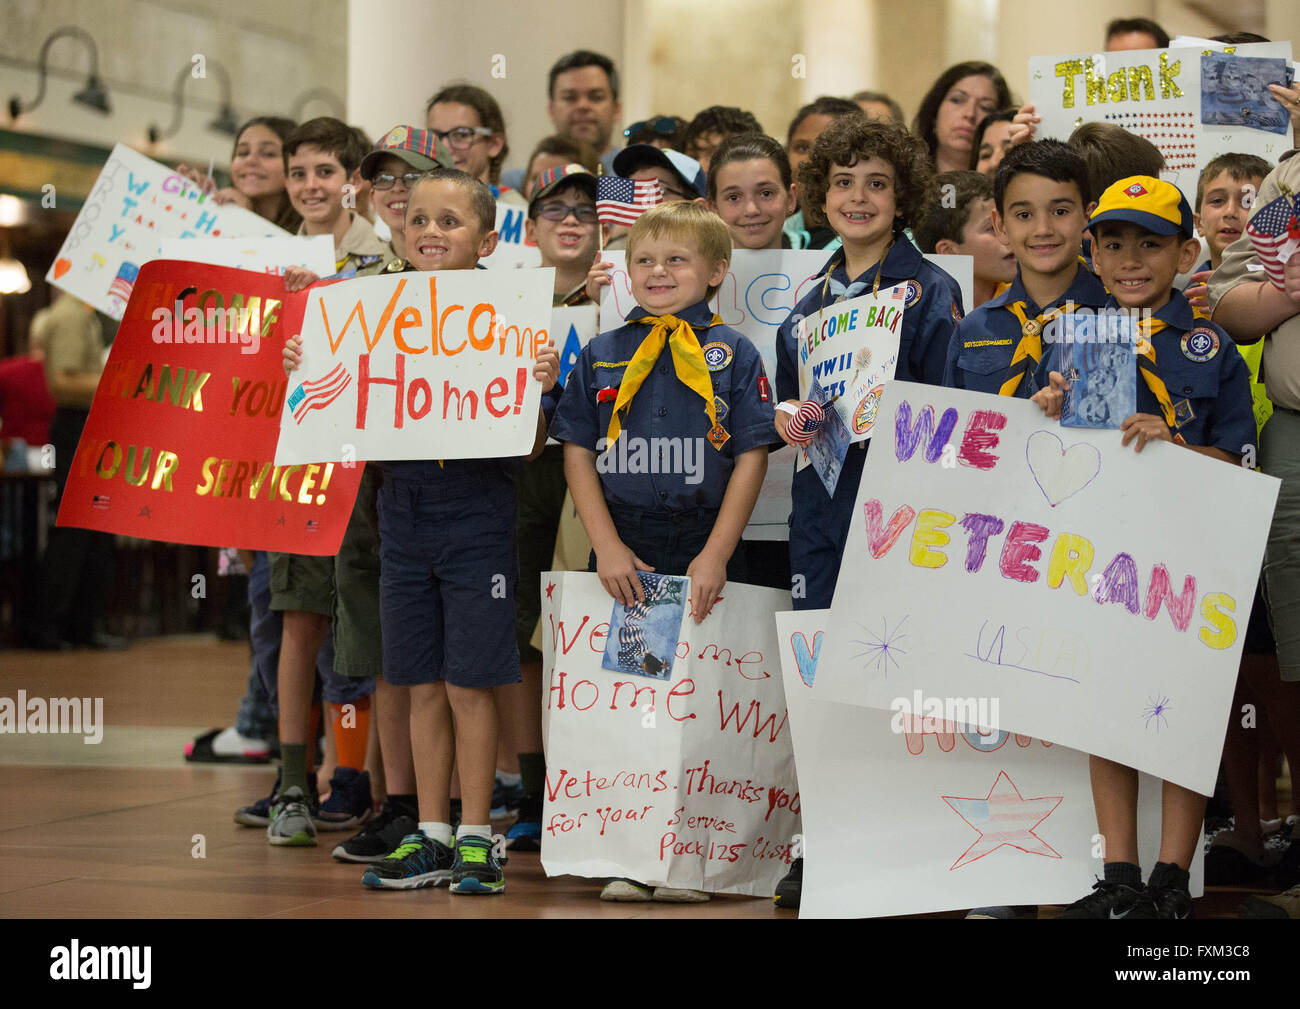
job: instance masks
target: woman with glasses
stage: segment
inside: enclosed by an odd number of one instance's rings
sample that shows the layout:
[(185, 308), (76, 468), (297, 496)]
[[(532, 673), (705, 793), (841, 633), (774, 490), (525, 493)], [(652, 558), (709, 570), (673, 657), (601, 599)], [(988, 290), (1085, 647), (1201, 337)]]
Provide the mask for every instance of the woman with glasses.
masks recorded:
[(426, 123), (428, 130), (450, 149), (455, 168), (466, 172), (488, 185), (497, 201), (522, 206), (527, 203), (519, 192), (499, 185), (501, 167), (509, 152), (503, 115), (497, 101), (484, 89), (470, 85), (450, 85), (442, 89), (429, 100), (426, 106)]

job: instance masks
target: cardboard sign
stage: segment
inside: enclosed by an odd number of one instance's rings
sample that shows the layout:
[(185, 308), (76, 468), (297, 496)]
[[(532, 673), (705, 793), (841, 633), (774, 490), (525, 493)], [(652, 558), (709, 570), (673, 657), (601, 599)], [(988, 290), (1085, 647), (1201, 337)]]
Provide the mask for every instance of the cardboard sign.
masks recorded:
[(1241, 651), (1279, 481), (1165, 442), (1122, 448), (1120, 431), (1061, 428), (1030, 402), (895, 381), (886, 386), (877, 443), (867, 457), (831, 611), (831, 626), (845, 629), (827, 640), (827, 666), (816, 682), (817, 697), (881, 708), (919, 688), (925, 696), (997, 699), (1000, 713), (994, 727), (1047, 739), (1120, 762), (1209, 795), (1213, 789)]
[(301, 463), (308, 459), (400, 460), (481, 458), (528, 455), (535, 440), (541, 385), (531, 374), (538, 350), (548, 342), (552, 315), (553, 269), (507, 271), (468, 270), (389, 274), (308, 288), (302, 331), (303, 362), (291, 381), (276, 452), (277, 464)]
[[(914, 697), (899, 697), (890, 712), (820, 700), (812, 687), (816, 675), (826, 675), (826, 641), (836, 635), (856, 636), (856, 629), (828, 623), (829, 610), (776, 613), (783, 675), (800, 786), (805, 861), (800, 917), (859, 917), (925, 913), (995, 905), (1068, 904), (1087, 894), (1103, 870), (1086, 753), (1031, 738), (925, 715)], [(1141, 865), (1146, 872), (1158, 861), (1161, 820), (1161, 782), (1144, 774), (1139, 783), (1138, 830)], [(1190, 891), (1195, 897), (1203, 893), (1203, 846), (1198, 843), (1191, 868)]]
[(232, 238), (256, 236), (288, 237), (285, 231), (250, 211), (231, 205), (220, 206), (183, 176), (119, 143), (114, 147), (45, 279), (115, 319), (121, 319), (141, 266), (160, 257), (160, 242), (165, 238)]
[(541, 255), (535, 243), (527, 241), (525, 226), (527, 218), (527, 207), (504, 203), (498, 200), (496, 210), (496, 221), (495, 228), (498, 234), (498, 245), (491, 255), (480, 260), (482, 266), (492, 269), (511, 269), (532, 268), (541, 267)]
[(800, 830), (799, 806), (772, 612), (790, 604), (787, 592), (731, 583), (701, 625), (684, 618), (669, 681), (603, 669), (612, 601), (594, 573), (548, 572), (542, 575), (547, 776), (543, 824), (542, 864), (548, 875), (632, 878), (642, 883), (768, 897), (785, 874)]
[[(1029, 63), (1030, 99), (1041, 118), (1037, 136), (1065, 141), (1084, 122), (1108, 122), (1147, 138), (1160, 149), (1168, 168), (1163, 174), (1177, 185), (1194, 206), (1199, 171), (1214, 157), (1229, 152), (1255, 154), (1274, 164), (1289, 147), (1287, 136), (1278, 134), (1273, 111), (1284, 112), (1255, 72), (1244, 74), (1221, 97), (1218, 64), (1223, 54), (1289, 62), (1292, 50), (1289, 41), (1210, 48), (1173, 48), (1031, 57)], [(1213, 68), (1203, 81), (1203, 65)]]
[(280, 358), (284, 340), (299, 331), (306, 295), (286, 296), (282, 279), (258, 273), (170, 261), (154, 261), (142, 267), (116, 337), (71, 468), (57, 524), (170, 542), (323, 555), (336, 554), (352, 510), (363, 468), (329, 462), (282, 466), (273, 461), (287, 385)]
[(320, 277), (330, 277), (335, 271), (334, 244), (330, 235), (269, 238), (254, 237), (242, 240), (186, 238), (164, 239), (160, 244), (159, 258), (257, 271), (282, 276), (286, 267), (297, 266), (309, 269)]
[[(907, 283), (837, 303), (799, 321), (795, 332), (800, 398), (807, 399), (815, 382), (828, 398), (824, 405), (839, 416), (848, 445), (868, 440), (873, 436), (881, 395), (896, 370), (904, 310), (915, 285)], [(798, 470), (812, 463), (807, 447), (799, 451)]]

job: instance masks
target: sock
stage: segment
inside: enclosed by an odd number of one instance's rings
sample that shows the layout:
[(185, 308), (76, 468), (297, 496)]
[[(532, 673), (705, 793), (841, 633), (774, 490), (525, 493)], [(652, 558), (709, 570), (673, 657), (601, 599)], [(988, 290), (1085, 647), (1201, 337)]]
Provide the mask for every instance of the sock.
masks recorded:
[(399, 794), (389, 793), (386, 798), (389, 803), (403, 813), (407, 814), (413, 819), (418, 819), (418, 806), (416, 794)]
[(1183, 890), (1189, 890), (1189, 872), (1180, 868), (1174, 863), (1157, 862), (1152, 872), (1148, 885), (1154, 888), (1177, 888)]
[(458, 841), (468, 837), (474, 837), (491, 840), (492, 836), (491, 826), (487, 824), (481, 825), (473, 825), (461, 824), (456, 831), (456, 840)]
[(1106, 882), (1122, 884), (1141, 891), (1142, 885), (1140, 867), (1132, 863), (1122, 862), (1105, 862), (1104, 867), (1104, 878)]
[(496, 781), (506, 786), (519, 786), (521, 782), (521, 777), (520, 773), (505, 772), (498, 769), (495, 773)]
[(542, 797), (545, 781), (545, 758), (543, 753), (519, 753), (520, 773), (523, 795), (531, 797)]
[(330, 703), (330, 708), (333, 736), (336, 745), (338, 765), (360, 771), (364, 768), (370, 727), (370, 698), (366, 697), (353, 702), (354, 714), (345, 720), (353, 724), (349, 727), (345, 724), (344, 705)]
[(281, 743), (281, 750), (282, 765), (281, 770), (281, 792), (286, 791), (290, 788), (296, 786), (300, 788), (304, 796), (309, 796), (309, 790), (307, 780), (307, 745), (303, 744)]
[(449, 847), (453, 845), (453, 831), (451, 825), (447, 823), (434, 821), (420, 821), (419, 830), (432, 840), (437, 841)]

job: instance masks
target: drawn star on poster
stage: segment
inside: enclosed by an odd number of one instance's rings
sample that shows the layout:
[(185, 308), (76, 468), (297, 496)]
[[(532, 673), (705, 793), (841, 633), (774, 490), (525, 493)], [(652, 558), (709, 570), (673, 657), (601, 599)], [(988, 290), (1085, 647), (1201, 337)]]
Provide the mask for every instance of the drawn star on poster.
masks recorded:
[(1062, 796), (1024, 798), (1005, 771), (1001, 771), (986, 797), (964, 797), (942, 796), (943, 800), (980, 835), (949, 869), (951, 871), (986, 855), (1004, 845), (1010, 845), (1026, 853), (1061, 858), (1060, 854), (1033, 831), (1061, 804)]

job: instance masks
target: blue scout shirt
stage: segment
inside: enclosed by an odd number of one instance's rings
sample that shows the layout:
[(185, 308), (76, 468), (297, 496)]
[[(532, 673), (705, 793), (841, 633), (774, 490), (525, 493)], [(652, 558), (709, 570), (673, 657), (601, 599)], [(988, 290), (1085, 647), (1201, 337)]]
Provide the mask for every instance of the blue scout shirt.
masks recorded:
[[(774, 427), (772, 397), (759, 352), (740, 332), (722, 325), (709, 327), (714, 312), (703, 300), (676, 314), (691, 325), (706, 356), (715, 397), (715, 417), (731, 437), (717, 450), (708, 439), (710, 424), (703, 399), (676, 376), (668, 343), (626, 410), (616, 448), (596, 464), (607, 503), (662, 512), (720, 508), (737, 455), (779, 442)], [(651, 324), (629, 322), (617, 329), (598, 335), (579, 353), (549, 431), (553, 438), (602, 453), (617, 392), (634, 353), (651, 331)], [(637, 306), (626, 316), (630, 320), (652, 314)], [(669, 445), (666, 459), (656, 445)]]
[[(896, 378), (934, 385), (941, 384), (946, 353), (954, 326), (963, 314), (960, 287), (952, 277), (923, 258), (915, 246), (900, 236), (880, 263), (853, 280), (866, 287), (852, 296), (869, 292), (879, 269), (881, 290), (907, 281), (914, 286), (909, 290), (902, 323)], [(796, 471), (793, 484), (790, 542), (792, 574), (803, 577), (802, 593), (794, 597), (797, 610), (829, 607), (870, 440), (850, 447), (832, 500), (812, 466)], [(797, 319), (812, 315), (838, 300), (828, 288), (822, 304), (825, 270), (831, 270), (831, 279), (841, 285), (849, 285), (842, 252), (836, 252), (777, 333), (777, 402), (800, 399), (795, 332)]]
[[(956, 327), (949, 346), (942, 384), (948, 387), (997, 394), (1008, 375), (1015, 349), (1022, 335), (1021, 323), (1009, 306), (1018, 301), (1024, 301), (1026, 318), (1031, 320), (1055, 307), (1072, 302), (1081, 307), (1098, 308), (1106, 304), (1108, 295), (1099, 278), (1079, 263), (1075, 276), (1067, 290), (1051, 304), (1039, 308), (1026, 292), (1018, 268), (1015, 279), (1006, 291), (971, 311)], [(1017, 398), (1029, 398), (1039, 387), (1035, 382), (1033, 367), (1026, 371), (1016, 393)]]
[[(1168, 325), (1152, 337), (1157, 369), (1173, 404), (1178, 432), (1189, 445), (1221, 449), (1233, 455), (1242, 455), (1257, 442), (1247, 365), (1232, 339), (1217, 324), (1195, 318), (1191, 304), (1176, 290), (1168, 303), (1152, 315)], [(1161, 416), (1160, 405), (1139, 371), (1137, 379), (1137, 412)], [(1059, 345), (1047, 346), (1036, 375), (1040, 387), (1047, 386), (1049, 372), (1058, 371)], [(1105, 307), (1119, 307), (1113, 297)]]

